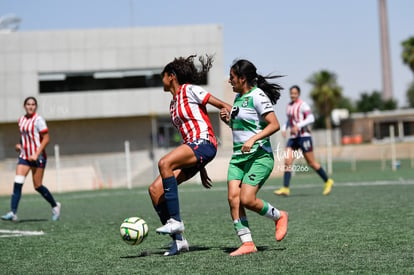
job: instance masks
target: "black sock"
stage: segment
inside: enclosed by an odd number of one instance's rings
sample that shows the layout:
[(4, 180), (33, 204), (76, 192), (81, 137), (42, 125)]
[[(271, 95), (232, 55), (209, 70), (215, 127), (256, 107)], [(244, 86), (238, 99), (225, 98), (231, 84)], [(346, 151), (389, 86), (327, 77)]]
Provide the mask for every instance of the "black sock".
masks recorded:
[(23, 184), (15, 183), (14, 184), (13, 193), (11, 199), (11, 210), (15, 215), (17, 212), (17, 210), (19, 202), (21, 197), (22, 189)]
[(291, 176), (291, 172), (289, 171), (285, 171), (284, 174), (283, 186), (287, 188), (289, 187)]
[(43, 197), (44, 198), (49, 202), (52, 207), (56, 207), (57, 206), (56, 202), (53, 197), (49, 190), (44, 186), (43, 185), (38, 188), (36, 188), (36, 191), (42, 195)]
[(315, 171), (318, 173), (318, 174), (323, 180), (325, 183), (328, 179), (328, 177), (325, 171), (321, 166), (318, 170)]

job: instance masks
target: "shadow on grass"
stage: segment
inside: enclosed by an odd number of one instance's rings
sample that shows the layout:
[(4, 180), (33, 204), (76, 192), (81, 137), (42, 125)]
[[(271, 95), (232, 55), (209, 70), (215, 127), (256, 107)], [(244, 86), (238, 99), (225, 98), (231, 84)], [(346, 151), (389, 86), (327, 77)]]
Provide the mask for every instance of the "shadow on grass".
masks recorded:
[[(258, 246), (256, 247), (258, 251), (281, 251), (286, 250), (286, 247), (278, 248), (271, 247), (267, 246)], [(237, 247), (223, 247), (225, 248), (220, 248), (226, 253), (230, 253), (239, 248)]]
[[(160, 251), (154, 251), (146, 250), (148, 251), (143, 251), (138, 255), (121, 256), (120, 258), (123, 259), (133, 259), (138, 258), (151, 256), (156, 255), (162, 255), (163, 257), (164, 252), (169, 249), (166, 249), (167, 250)], [(204, 251), (209, 250), (212, 248), (201, 246), (190, 246), (190, 248), (188, 252), (184, 252), (187, 253), (189, 253), (199, 251)]]
[(17, 223), (21, 223), (32, 222), (44, 222), (49, 220), (47, 219), (20, 219), (22, 220), (18, 220)]

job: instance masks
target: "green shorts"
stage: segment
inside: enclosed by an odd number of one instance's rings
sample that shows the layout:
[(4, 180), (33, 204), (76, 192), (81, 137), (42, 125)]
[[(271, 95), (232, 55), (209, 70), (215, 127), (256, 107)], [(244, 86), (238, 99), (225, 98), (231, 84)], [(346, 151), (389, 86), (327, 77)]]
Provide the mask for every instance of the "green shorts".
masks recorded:
[(260, 188), (268, 178), (273, 170), (274, 164), (274, 158), (272, 153), (269, 153), (261, 149), (260, 149), (247, 158), (245, 155), (233, 155), (230, 161), (227, 178), (228, 181), (233, 180), (241, 180), (242, 183), (248, 184), (254, 186), (259, 185)]

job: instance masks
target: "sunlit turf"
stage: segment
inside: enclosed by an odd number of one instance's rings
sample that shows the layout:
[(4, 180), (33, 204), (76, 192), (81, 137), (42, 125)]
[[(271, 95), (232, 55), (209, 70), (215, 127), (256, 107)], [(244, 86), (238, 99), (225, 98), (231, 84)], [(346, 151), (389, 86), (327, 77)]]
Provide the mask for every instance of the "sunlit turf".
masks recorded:
[[(160, 225), (145, 188), (110, 190), (56, 194), (56, 198), (62, 203), (62, 219), (58, 222), (52, 222), (50, 207), (39, 195), (23, 195), (18, 213), (20, 222), (16, 223), (0, 221), (0, 230), (44, 231), (44, 236), (7, 237), (7, 233), (0, 233), (0, 265), (2, 274), (191, 274), (340, 274), (358, 273), (405, 274), (414, 273), (413, 257), (414, 229), (414, 210), (413, 206), (414, 176), (402, 169), (398, 172), (375, 170), (362, 166), (355, 172), (337, 171), (334, 177), (336, 182), (331, 195), (322, 197), (323, 184), (314, 172), (296, 174), (293, 178), (290, 198), (273, 196), (273, 190), (281, 185), (281, 178), (270, 179), (258, 196), (289, 212), (288, 234), (281, 243), (274, 240), (274, 222), (248, 211), (253, 238), (259, 251), (255, 254), (232, 258), (228, 254), (239, 246), (239, 241), (234, 231), (226, 198), (226, 183), (215, 183), (211, 191), (194, 184), (183, 184), (180, 189), (181, 214), (186, 226), (185, 235), (190, 244), (190, 252), (171, 257), (162, 256), (166, 244), (170, 242), (169, 237), (155, 234), (155, 228)], [(122, 241), (119, 232), (119, 227), (123, 219), (132, 216), (140, 216), (146, 220), (150, 229), (149, 237), (139, 246), (130, 246)], [(1, 196), (0, 207), (5, 213), (9, 206), (9, 196)]]

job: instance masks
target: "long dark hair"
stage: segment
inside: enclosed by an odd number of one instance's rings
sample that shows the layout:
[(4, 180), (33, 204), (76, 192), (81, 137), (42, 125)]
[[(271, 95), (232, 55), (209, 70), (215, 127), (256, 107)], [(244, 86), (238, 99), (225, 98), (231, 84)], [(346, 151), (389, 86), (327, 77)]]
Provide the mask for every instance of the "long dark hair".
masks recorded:
[(284, 89), (278, 84), (276, 83), (269, 83), (266, 79), (272, 79), (282, 77), (281, 75), (271, 75), (263, 76), (257, 73), (257, 70), (253, 63), (247, 60), (243, 59), (239, 59), (233, 64), (231, 68), (235, 74), (239, 77), (246, 77), (247, 84), (252, 87), (257, 86), (264, 91), (271, 101), (272, 104), (276, 104), (278, 99), (280, 98), (280, 91)]
[(165, 66), (161, 74), (162, 77), (166, 73), (175, 75), (179, 84), (191, 83), (192, 84), (201, 84), (206, 82), (207, 72), (211, 69), (213, 61), (213, 56), (207, 55), (198, 57), (198, 59), (201, 64), (201, 68), (199, 71), (194, 63), (194, 58), (198, 55), (191, 55), (186, 58), (182, 57), (176, 58)]

